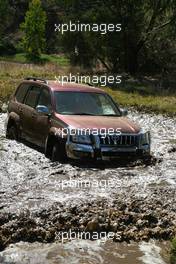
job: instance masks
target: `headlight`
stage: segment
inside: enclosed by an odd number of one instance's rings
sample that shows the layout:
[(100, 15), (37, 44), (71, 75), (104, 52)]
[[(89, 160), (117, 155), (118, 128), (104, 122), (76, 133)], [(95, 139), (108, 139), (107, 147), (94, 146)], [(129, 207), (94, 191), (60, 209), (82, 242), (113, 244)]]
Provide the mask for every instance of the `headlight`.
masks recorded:
[(141, 131), (140, 140), (140, 144), (143, 145), (150, 144), (150, 132), (148, 131), (144, 133), (145, 132)]
[(77, 135), (71, 135), (71, 138), (72, 142), (76, 143), (85, 144), (91, 144), (91, 140), (89, 135), (79, 135), (75, 134)]

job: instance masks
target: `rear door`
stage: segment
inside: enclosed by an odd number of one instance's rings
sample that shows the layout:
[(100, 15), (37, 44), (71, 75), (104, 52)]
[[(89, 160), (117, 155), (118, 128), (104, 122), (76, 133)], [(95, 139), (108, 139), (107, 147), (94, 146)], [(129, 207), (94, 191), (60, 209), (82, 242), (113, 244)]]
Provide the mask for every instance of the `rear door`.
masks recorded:
[(24, 107), (24, 103), (25, 97), (27, 93), (29, 88), (29, 84), (27, 83), (22, 83), (18, 88), (14, 96), (14, 100), (11, 102), (14, 102), (10, 104), (10, 112), (14, 112), (13, 111), (19, 116), (19, 125), (18, 123), (20, 131), (20, 133), (23, 129), (23, 117)]
[(38, 102), (39, 97), (41, 92), (41, 88), (40, 85), (34, 84), (34, 85), (32, 84), (27, 94), (24, 102), (25, 106), (23, 112), (23, 137), (27, 140), (33, 143), (35, 143), (35, 138), (34, 125), (34, 121), (36, 117), (36, 111), (35, 109)]

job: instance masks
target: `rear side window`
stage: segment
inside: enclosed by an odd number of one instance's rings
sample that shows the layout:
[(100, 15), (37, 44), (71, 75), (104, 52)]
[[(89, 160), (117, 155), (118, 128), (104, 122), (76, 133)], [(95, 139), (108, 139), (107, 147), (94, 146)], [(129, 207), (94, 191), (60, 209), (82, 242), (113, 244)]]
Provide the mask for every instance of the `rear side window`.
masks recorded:
[(17, 101), (20, 103), (23, 103), (25, 97), (27, 93), (29, 86), (28, 84), (21, 84), (18, 88), (15, 96)]
[(39, 86), (32, 86), (29, 91), (26, 98), (25, 103), (27, 105), (33, 108), (35, 108), (40, 94), (41, 90)]

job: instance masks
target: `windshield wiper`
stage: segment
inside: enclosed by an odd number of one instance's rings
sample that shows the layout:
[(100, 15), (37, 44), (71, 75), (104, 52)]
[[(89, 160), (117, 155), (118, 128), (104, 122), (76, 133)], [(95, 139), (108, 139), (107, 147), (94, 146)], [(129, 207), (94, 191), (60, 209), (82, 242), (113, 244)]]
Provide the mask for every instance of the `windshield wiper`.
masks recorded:
[(117, 117), (121, 116), (117, 114), (107, 114), (102, 116), (107, 116), (114, 117), (112, 116), (116, 117), (119, 116)]

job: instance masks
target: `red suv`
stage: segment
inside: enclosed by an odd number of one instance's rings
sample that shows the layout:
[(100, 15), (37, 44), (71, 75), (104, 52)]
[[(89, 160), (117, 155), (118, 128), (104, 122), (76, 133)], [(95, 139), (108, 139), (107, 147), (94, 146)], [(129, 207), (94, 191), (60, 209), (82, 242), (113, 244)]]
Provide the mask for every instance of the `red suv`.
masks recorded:
[(6, 134), (7, 138), (18, 140), (24, 139), (45, 149), (45, 155), (54, 161), (58, 160), (62, 160), (68, 157), (74, 159), (89, 158), (105, 160), (125, 156), (150, 156), (150, 134), (148, 131), (144, 132), (139, 126), (125, 117), (128, 111), (120, 109), (110, 96), (103, 90), (85, 85), (74, 83), (65, 83), (64, 85), (55, 81), (48, 81), (41, 79), (29, 77), (22, 82), (12, 96), (9, 103), (8, 110), (8, 117), (6, 123)]

